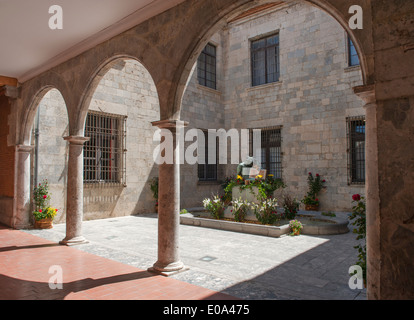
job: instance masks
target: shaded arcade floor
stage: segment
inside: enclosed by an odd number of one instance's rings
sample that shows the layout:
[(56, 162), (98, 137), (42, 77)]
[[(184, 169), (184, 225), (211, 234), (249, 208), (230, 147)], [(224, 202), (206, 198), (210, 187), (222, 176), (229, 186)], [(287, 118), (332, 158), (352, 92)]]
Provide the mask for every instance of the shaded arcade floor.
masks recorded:
[[(176, 300), (233, 299), (230, 296), (174, 279), (152, 274), (146, 271), (69, 247), (59, 245), (55, 243), (21, 231), (10, 229), (0, 225), (0, 300), (32, 299), (47, 300), (51, 299), (80, 300), (116, 300), (120, 299), (159, 300)], [(49, 282), (54, 282), (58, 273), (50, 267), (57, 266), (62, 269), (63, 289), (53, 289), (49, 288)]]

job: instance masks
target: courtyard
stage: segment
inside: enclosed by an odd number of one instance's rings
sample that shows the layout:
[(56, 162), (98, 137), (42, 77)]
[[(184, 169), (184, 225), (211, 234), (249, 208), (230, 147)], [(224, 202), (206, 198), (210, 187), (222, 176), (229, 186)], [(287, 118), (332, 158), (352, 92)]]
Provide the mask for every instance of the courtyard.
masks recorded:
[[(287, 183), (286, 193), (301, 200), (305, 206), (321, 204), (318, 210), (349, 213), (352, 197), (364, 198), (363, 221), (357, 232), (366, 234), (367, 300), (414, 299), (413, 255), (414, 219), (411, 201), (414, 182), (413, 154), (414, 84), (413, 1), (381, 1), (315, 0), (225, 0), (215, 1), (199, 0), (109, 1), (106, 7), (96, 0), (66, 3), (64, 10), (45, 1), (10, 1), (1, 5), (2, 41), (0, 79), (0, 297), (7, 299), (244, 299), (294, 300), (303, 299), (365, 299), (365, 293), (349, 289), (349, 268), (357, 262), (356, 234), (283, 236), (276, 238), (180, 225), (180, 210), (195, 206), (221, 188), (223, 179), (234, 175), (241, 160), (223, 163), (201, 143), (189, 145), (197, 150), (198, 164), (182, 162), (181, 147), (192, 143), (180, 134), (182, 127), (198, 130), (197, 139), (214, 130), (249, 130), (242, 140), (243, 155), (260, 155), (259, 170)], [(157, 141), (152, 132), (170, 131), (169, 151), (174, 163), (155, 163)], [(321, 193), (306, 191), (306, 179), (314, 172), (327, 186)], [(31, 228), (44, 216), (55, 219), (54, 229), (38, 231)], [(49, 181), (51, 193), (35, 191), (43, 180)], [(158, 178), (157, 197), (151, 195), (149, 182)], [(215, 136), (206, 135), (208, 144), (220, 144)], [(51, 278), (64, 290), (50, 290)], [(50, 25), (65, 16), (65, 24)], [(278, 212), (270, 210), (272, 220)], [(50, 9), (59, 8), (55, 15)]]
[[(180, 248), (182, 260), (188, 270), (164, 279), (172, 279), (239, 299), (254, 300), (366, 300), (366, 290), (351, 290), (348, 285), (349, 278), (348, 271), (349, 267), (355, 264), (357, 251), (352, 247), (356, 244), (355, 235), (351, 232), (339, 235), (315, 236), (300, 235), (295, 237), (287, 236), (275, 238), (190, 226), (180, 225)], [(83, 225), (83, 233), (89, 243), (71, 248), (136, 268), (142, 271), (151, 266), (156, 258), (157, 246), (157, 214), (111, 218), (102, 220), (85, 221)], [(25, 233), (56, 243), (65, 237), (65, 224), (56, 224), (52, 229), (44, 230), (24, 229)], [(117, 292), (117, 299), (131, 298), (135, 299), (126, 292)], [(193, 298), (188, 296), (184, 299), (199, 299), (195, 293)], [(65, 268), (63, 268), (63, 277), (65, 280)], [(53, 259), (49, 259), (49, 263), (53, 265)], [(181, 299), (179, 295), (171, 299)], [(77, 295), (82, 299), (87, 296)], [(77, 264), (75, 268), (83, 268)]]

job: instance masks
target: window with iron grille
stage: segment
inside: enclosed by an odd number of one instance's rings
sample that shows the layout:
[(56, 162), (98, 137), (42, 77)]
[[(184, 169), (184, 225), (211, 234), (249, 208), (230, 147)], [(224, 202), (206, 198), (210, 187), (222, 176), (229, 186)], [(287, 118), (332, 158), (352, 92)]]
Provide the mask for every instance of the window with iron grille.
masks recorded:
[(216, 47), (211, 44), (207, 44), (200, 55), (198, 59), (197, 68), (198, 80), (199, 84), (216, 90)]
[(91, 138), (84, 146), (84, 183), (125, 184), (125, 128), (126, 117), (122, 116), (90, 111), (87, 116), (85, 128), (85, 137)]
[(280, 72), (279, 63), (279, 35), (278, 34), (257, 40), (251, 42), (251, 58), (252, 80), (252, 86), (256, 86), (260, 85), (279, 81)]
[(358, 54), (354, 45), (352, 41), (348, 35), (348, 65), (351, 66), (356, 66), (360, 65)]
[[(266, 175), (272, 174), (276, 178), (282, 178), (282, 157), (281, 144), (282, 140), (281, 135), (281, 127), (272, 127), (268, 128), (261, 128), (261, 148), (260, 152), (261, 156), (261, 168), (267, 170)], [(254, 156), (253, 151), (253, 131), (251, 128), (250, 133), (250, 156)], [(257, 154), (258, 150), (254, 153)]]
[(349, 172), (348, 177), (348, 184), (365, 184), (365, 119), (362, 115), (361, 117), (353, 117), (347, 118), (348, 151), (348, 168)]
[[(216, 181), (217, 179), (217, 159), (213, 163), (209, 163), (209, 155), (208, 150), (209, 140), (208, 142), (209, 136), (207, 132), (208, 131), (203, 131), (203, 132), (205, 139), (205, 164), (198, 164), (198, 175), (199, 181)], [(214, 135), (214, 139), (216, 140), (216, 149), (217, 151), (217, 139)], [(217, 156), (217, 152), (216, 151), (216, 156)]]

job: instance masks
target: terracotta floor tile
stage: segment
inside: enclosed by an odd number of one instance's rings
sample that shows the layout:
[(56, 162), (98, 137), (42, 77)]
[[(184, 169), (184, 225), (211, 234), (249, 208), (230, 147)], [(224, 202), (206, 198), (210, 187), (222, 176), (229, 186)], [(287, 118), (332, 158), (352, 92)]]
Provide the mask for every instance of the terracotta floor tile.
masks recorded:
[[(160, 276), (111, 260), (80, 251), (75, 248), (59, 245), (21, 231), (10, 229), (0, 225), (0, 300), (117, 300), (121, 299), (158, 300), (178, 300), (207, 299), (214, 295), (223, 299), (233, 299), (233, 297), (173, 279)], [(53, 275), (48, 272), (51, 265), (57, 265), (61, 267), (63, 278), (63, 289), (50, 290), (49, 281)]]

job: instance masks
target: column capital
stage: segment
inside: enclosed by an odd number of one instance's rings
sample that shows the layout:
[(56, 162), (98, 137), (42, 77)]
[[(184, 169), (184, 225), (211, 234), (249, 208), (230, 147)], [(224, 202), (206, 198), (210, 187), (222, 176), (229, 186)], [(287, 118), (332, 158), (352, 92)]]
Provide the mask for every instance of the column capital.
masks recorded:
[(63, 138), (65, 139), (63, 140), (69, 141), (70, 144), (77, 145), (82, 145), (86, 142), (90, 140), (90, 138), (89, 137), (79, 136), (68, 136)]
[(178, 129), (183, 128), (188, 126), (188, 122), (180, 120), (162, 120), (158, 121), (152, 122), (152, 125), (157, 127), (161, 129)]
[(28, 145), (16, 145), (16, 151), (20, 153), (28, 153), (32, 152), (32, 151), (34, 148), (34, 146)]
[(365, 102), (366, 105), (371, 105), (376, 104), (375, 85), (363, 85), (361, 86), (357, 86), (353, 88), (354, 94), (355, 94), (361, 99)]
[(7, 85), (2, 85), (4, 86), (0, 86), (0, 95), (4, 95), (10, 99), (18, 99), (20, 95), (20, 88), (19, 88), (15, 86)]

